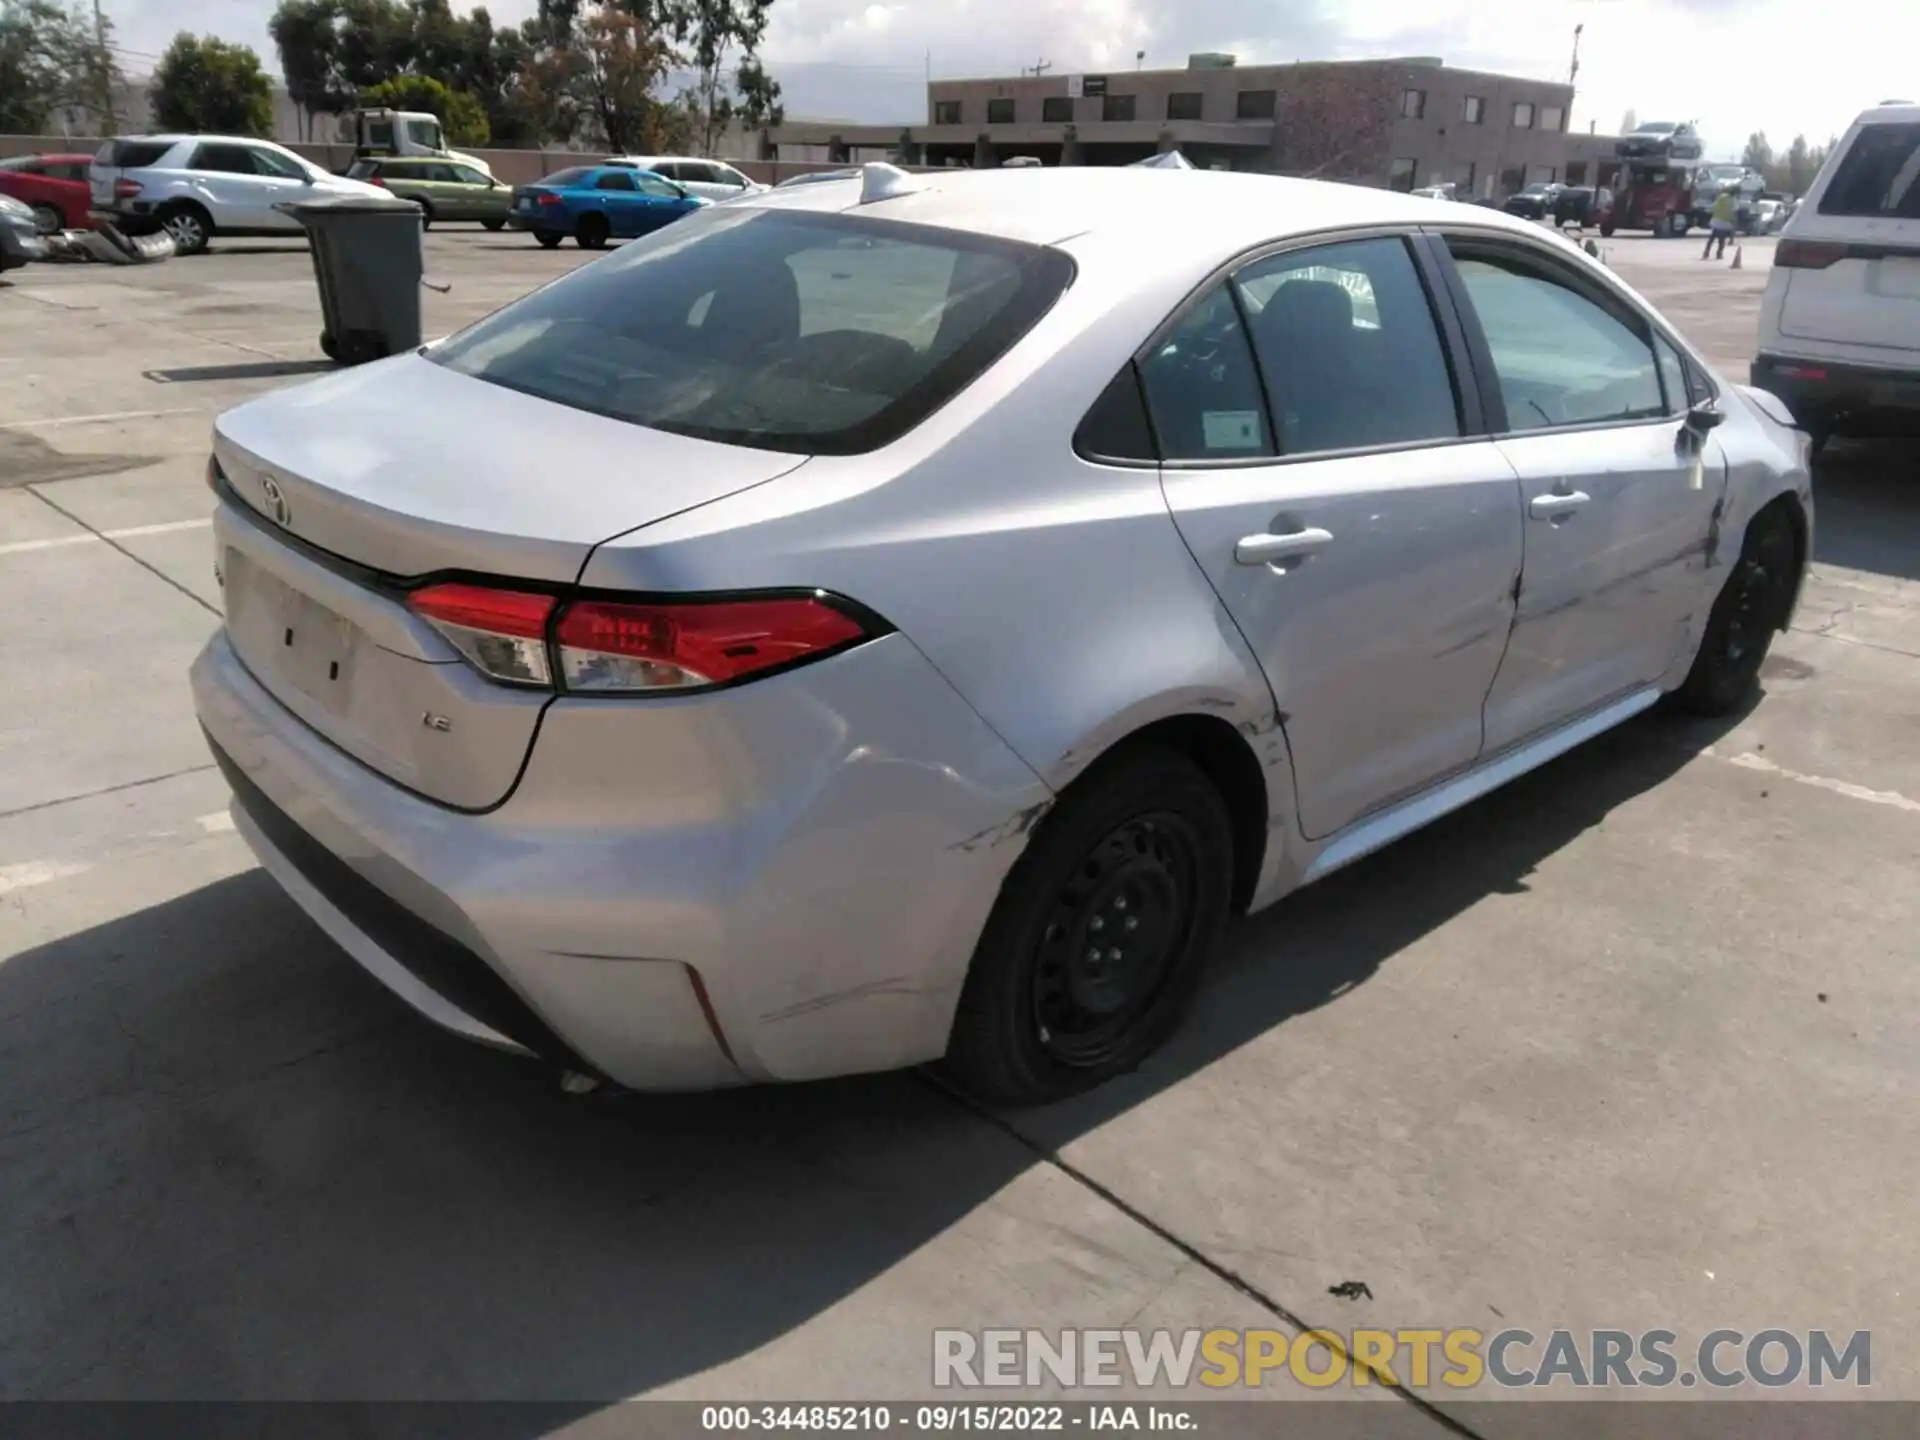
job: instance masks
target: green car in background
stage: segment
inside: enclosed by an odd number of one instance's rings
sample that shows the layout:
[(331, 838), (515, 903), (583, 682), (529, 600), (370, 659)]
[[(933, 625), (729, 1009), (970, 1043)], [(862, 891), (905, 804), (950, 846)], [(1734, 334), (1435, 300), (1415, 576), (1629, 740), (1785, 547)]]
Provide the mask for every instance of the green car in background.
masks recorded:
[(430, 226), (437, 221), (476, 221), (492, 231), (503, 227), (512, 203), (513, 189), (478, 170), (458, 162), (428, 157), (379, 157), (357, 160), (347, 171), (348, 176), (390, 189), (396, 196), (417, 202), (425, 213), (425, 225)]

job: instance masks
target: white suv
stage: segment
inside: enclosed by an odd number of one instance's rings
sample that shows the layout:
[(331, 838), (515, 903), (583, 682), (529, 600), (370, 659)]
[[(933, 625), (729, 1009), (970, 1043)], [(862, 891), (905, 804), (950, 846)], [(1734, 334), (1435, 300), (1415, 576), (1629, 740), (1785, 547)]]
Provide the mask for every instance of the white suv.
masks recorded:
[(687, 157), (622, 155), (606, 157), (602, 164), (647, 170), (675, 182), (691, 193), (716, 202), (759, 192), (770, 188), (753, 181), (736, 169), (720, 161)]
[(1817, 444), (1834, 432), (1920, 434), (1920, 104), (1894, 103), (1870, 109), (1857, 118), (1783, 229), (1766, 291), (1751, 382), (1783, 399)]
[(92, 208), (131, 235), (164, 229), (174, 240), (177, 254), (193, 254), (205, 249), (213, 235), (300, 235), (299, 223), (274, 207), (283, 202), (343, 194), (389, 199), (389, 193), (357, 180), (333, 175), (286, 149), (265, 140), (217, 135), (158, 135), (115, 138), (102, 145), (89, 168)]

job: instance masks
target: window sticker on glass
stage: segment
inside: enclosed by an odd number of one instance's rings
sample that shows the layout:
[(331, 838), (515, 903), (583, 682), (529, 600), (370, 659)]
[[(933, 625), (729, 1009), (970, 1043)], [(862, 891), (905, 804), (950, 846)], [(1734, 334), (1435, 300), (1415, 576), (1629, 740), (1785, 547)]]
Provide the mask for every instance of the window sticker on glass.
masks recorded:
[(1206, 411), (1203, 415), (1203, 435), (1206, 448), (1210, 451), (1256, 451), (1262, 448), (1263, 440), (1260, 414), (1255, 411), (1233, 410), (1229, 411)]

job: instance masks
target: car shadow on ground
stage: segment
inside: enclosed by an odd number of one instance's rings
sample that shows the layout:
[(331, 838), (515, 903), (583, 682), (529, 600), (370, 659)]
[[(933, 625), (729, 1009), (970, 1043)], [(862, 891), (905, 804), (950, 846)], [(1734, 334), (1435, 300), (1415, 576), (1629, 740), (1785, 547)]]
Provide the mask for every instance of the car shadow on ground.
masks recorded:
[(1920, 440), (1871, 440), (1842, 437), (1832, 440), (1814, 466), (1816, 520), (1815, 559), (1823, 563), (1920, 581)]
[[(19, 955), (0, 967), (0, 1147), (8, 1302), (0, 1322), (0, 1394), (8, 1398), (486, 1398), (560, 1401), (570, 1415), (688, 1377), (778, 1341), (925, 1247), (1067, 1141), (1368, 980), (1410, 943), (1490, 894), (1524, 890), (1535, 867), (1616, 808), (1666, 780), (1729, 726), (1646, 717), (1238, 927), (1185, 1030), (1142, 1070), (1077, 1101), (1015, 1116), (983, 1116), (913, 1073), (698, 1096), (566, 1098), (546, 1071), (440, 1035), (366, 979), (257, 869)], [(544, 1407), (505, 1423), (531, 1436), (557, 1423)]]

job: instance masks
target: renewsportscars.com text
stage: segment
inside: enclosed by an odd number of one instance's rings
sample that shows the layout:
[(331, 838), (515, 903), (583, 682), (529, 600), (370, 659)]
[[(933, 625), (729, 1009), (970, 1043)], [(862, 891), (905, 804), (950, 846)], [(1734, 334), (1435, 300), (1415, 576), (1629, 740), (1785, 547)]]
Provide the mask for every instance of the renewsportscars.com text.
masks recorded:
[(1531, 1331), (1516, 1327), (1490, 1333), (1471, 1328), (1314, 1330), (1296, 1336), (1280, 1330), (939, 1330), (933, 1334), (933, 1384), (940, 1388), (1084, 1387), (1257, 1388), (1268, 1386), (1400, 1385), (1417, 1390), (1433, 1387), (1692, 1388), (1871, 1386), (1871, 1332), (1715, 1330), (1690, 1343), (1668, 1330)]

